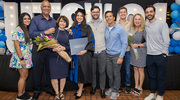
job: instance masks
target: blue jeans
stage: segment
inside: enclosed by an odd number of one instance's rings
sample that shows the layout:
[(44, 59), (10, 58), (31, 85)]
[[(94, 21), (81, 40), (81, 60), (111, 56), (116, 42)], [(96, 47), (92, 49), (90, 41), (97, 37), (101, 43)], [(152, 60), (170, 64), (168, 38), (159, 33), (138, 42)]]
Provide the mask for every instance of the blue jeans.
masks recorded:
[(158, 95), (162, 96), (164, 94), (166, 86), (166, 71), (167, 57), (165, 57), (161, 54), (162, 55), (147, 55), (146, 64), (147, 64), (147, 68), (149, 75), (150, 79), (150, 83), (151, 93), (155, 93), (157, 89), (158, 91)]
[(126, 78), (125, 84), (126, 86), (130, 86), (131, 84), (130, 78), (131, 74), (130, 60), (130, 51), (126, 51), (124, 59), (125, 75), (125, 79)]

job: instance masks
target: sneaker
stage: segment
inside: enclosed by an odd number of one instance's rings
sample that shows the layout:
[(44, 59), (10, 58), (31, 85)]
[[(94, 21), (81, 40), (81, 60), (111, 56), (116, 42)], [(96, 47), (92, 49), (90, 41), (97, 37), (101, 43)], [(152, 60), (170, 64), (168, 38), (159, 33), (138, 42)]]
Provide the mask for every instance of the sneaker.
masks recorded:
[(21, 96), (17, 96), (16, 100), (30, 100), (32, 99), (28, 96), (27, 95), (26, 93), (22, 94)]
[(25, 94), (28, 98), (32, 99), (32, 95), (31, 97), (26, 91)]
[(112, 93), (112, 89), (110, 88), (109, 87), (108, 91), (105, 92), (106, 95), (111, 95)]
[(119, 93), (123, 92), (123, 90), (120, 86), (119, 91)]
[(143, 100), (155, 100), (156, 98), (156, 94), (155, 93), (151, 93)]
[(157, 96), (156, 100), (163, 100), (163, 96), (157, 95)]
[(114, 99), (112, 100), (116, 99), (118, 99), (116, 98), (120, 95), (118, 94), (120, 93), (112, 92), (112, 96), (111, 94), (110, 99)]
[(125, 89), (125, 93), (131, 93), (131, 87), (130, 86), (126, 86)]

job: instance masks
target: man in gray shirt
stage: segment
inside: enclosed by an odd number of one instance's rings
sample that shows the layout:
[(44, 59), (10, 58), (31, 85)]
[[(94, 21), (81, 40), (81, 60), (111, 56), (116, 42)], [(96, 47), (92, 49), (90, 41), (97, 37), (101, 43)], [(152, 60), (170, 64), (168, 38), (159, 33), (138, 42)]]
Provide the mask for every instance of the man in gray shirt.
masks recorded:
[[(145, 100), (150, 100), (154, 99), (159, 100), (163, 100), (163, 95), (165, 91), (166, 83), (166, 68), (168, 49), (170, 41), (169, 34), (169, 29), (167, 23), (161, 21), (155, 18), (155, 13), (156, 15), (155, 8), (155, 7), (151, 5), (150, 5), (145, 8), (145, 15), (146, 17), (149, 21), (146, 25), (147, 39), (147, 67), (150, 78), (150, 83), (151, 91), (150, 95), (145, 98)], [(156, 97), (156, 90), (158, 90), (158, 94)]]
[[(99, 18), (100, 14), (100, 8), (98, 6), (94, 6), (91, 8), (91, 12), (92, 20), (88, 23), (91, 27), (93, 31), (95, 39), (95, 50), (92, 61), (93, 65), (92, 63), (92, 70), (93, 74), (92, 79), (92, 89), (90, 93), (92, 95), (94, 95), (96, 91), (96, 72), (97, 68), (99, 72), (99, 79), (100, 87), (101, 91), (100, 92), (101, 98), (105, 98), (105, 93), (104, 88), (105, 90), (106, 76), (105, 72), (106, 62), (106, 52), (105, 35), (104, 37), (105, 32), (106, 22), (102, 20)], [(99, 66), (96, 66), (97, 65)]]

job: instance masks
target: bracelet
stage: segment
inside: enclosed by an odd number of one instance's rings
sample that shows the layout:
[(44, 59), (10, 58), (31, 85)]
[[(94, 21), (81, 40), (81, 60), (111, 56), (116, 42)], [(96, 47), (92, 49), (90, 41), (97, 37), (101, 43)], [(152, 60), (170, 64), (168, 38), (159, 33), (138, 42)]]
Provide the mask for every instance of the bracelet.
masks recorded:
[(24, 57), (22, 57), (18, 59), (23, 60), (24, 60)]

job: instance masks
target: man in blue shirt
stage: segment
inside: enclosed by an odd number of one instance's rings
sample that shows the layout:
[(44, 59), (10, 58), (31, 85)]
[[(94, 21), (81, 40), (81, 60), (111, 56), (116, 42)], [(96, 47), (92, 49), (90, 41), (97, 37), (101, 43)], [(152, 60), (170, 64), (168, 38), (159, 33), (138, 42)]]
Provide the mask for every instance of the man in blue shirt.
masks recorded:
[[(54, 95), (54, 93), (51, 86), (50, 76), (48, 60), (48, 51), (49, 50), (45, 49), (41, 51), (37, 52), (37, 48), (38, 48), (36, 44), (33, 44), (32, 53), (33, 70), (34, 86), (34, 91), (33, 100), (37, 100), (39, 96), (39, 95), (43, 89), (43, 85), (44, 86), (44, 90), (52, 95)], [(42, 34), (48, 35), (51, 34), (55, 32), (55, 27), (56, 23), (55, 19), (51, 18), (49, 14), (51, 10), (51, 6), (49, 2), (47, 1), (43, 1), (41, 5), (41, 8), (42, 14), (36, 16), (32, 19), (31, 24), (29, 28), (29, 34), (30, 38), (34, 39), (34, 37), (39, 36), (40, 36), (40, 32)], [(44, 84), (41, 83), (43, 82)]]
[(107, 53), (107, 73), (109, 80), (109, 84), (110, 88), (104, 93), (107, 95), (111, 95), (110, 98), (111, 99), (117, 99), (117, 98), (119, 95), (119, 90), (121, 81), (120, 74), (121, 65), (123, 61), (123, 58), (125, 54), (128, 43), (127, 42), (127, 37), (126, 32), (124, 28), (118, 24), (114, 22), (115, 18), (115, 17), (112, 11), (107, 11), (105, 14), (105, 18), (108, 25), (105, 30), (105, 37), (107, 49), (106, 51)]

